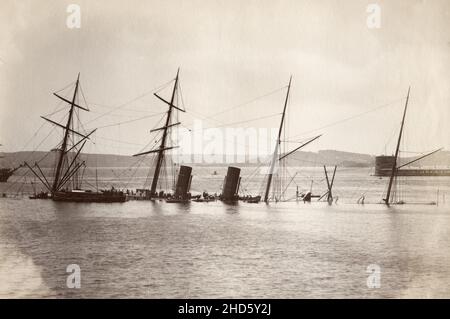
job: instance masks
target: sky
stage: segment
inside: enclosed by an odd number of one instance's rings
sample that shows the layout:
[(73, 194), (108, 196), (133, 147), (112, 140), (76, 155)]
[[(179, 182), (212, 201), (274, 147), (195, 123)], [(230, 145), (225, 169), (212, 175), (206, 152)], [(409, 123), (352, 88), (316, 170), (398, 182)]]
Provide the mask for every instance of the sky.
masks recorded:
[[(289, 77), (293, 76), (286, 120), (286, 138), (295, 141), (322, 134), (321, 138), (304, 149), (310, 151), (330, 149), (378, 155), (393, 152), (408, 88), (412, 87), (405, 129), (404, 149), (413, 152), (425, 152), (441, 147), (450, 150), (450, 1), (444, 0), (334, 1), (330, 0), (314, 1), (297, 0), (287, 1), (194, 1), (24, 1), (2, 0), (0, 4), (0, 140), (2, 151), (47, 150), (53, 147), (61, 136), (57, 129), (44, 142), (40, 143), (53, 129), (50, 124), (44, 124), (40, 117), (64, 106), (51, 94), (74, 82), (80, 71), (82, 88), (91, 112), (82, 115), (87, 128), (107, 126), (96, 131), (95, 144), (88, 145), (87, 152), (130, 155), (142, 150), (151, 139), (150, 129), (154, 127), (159, 119), (154, 113), (165, 112), (166, 106), (150, 94), (156, 88), (173, 79), (179, 66), (184, 106), (188, 112), (179, 116), (185, 128), (192, 128), (200, 119), (204, 128), (213, 127), (275, 128), (279, 125)], [(69, 28), (67, 7), (74, 3), (80, 6), (81, 28)], [(370, 28), (366, 22), (373, 12), (366, 9), (373, 3), (380, 7), (380, 28)], [(56, 120), (62, 120), (63, 111), (49, 117)], [(161, 94), (167, 97), (170, 92), (165, 90)]]

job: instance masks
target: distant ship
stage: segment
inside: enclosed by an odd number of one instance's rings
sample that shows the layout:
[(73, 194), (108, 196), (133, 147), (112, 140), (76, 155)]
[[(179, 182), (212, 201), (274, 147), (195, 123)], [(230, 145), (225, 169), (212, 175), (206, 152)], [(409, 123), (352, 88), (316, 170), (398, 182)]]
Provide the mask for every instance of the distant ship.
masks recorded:
[[(6, 183), (10, 176), (12, 176), (16, 170), (20, 168), (20, 165), (19, 167), (13, 168), (6, 168), (4, 167), (0, 168), (0, 183)], [(0, 156), (0, 158), (3, 158), (3, 156)], [(1, 147), (1, 143), (0, 145)]]
[[(450, 168), (437, 169), (435, 168), (399, 168), (396, 173), (397, 176), (450, 176)], [(375, 160), (375, 176), (390, 176), (392, 172), (392, 168), (394, 164), (395, 160), (395, 156), (387, 156), (381, 155), (383, 156), (377, 156)]]
[(13, 174), (16, 169), (4, 168), (0, 168), (0, 182), (3, 183), (7, 182), (7, 181), (12, 174), (13, 176)]
[(86, 107), (80, 106), (77, 101), (77, 96), (79, 88), (79, 74), (78, 74), (72, 98), (70, 100), (56, 93), (54, 95), (70, 105), (67, 122), (64, 125), (42, 116), (43, 119), (60, 128), (63, 130), (63, 139), (56, 150), (56, 166), (53, 181), (47, 179), (37, 162), (32, 168), (26, 161), (23, 165), (27, 166), (46, 188), (48, 192), (42, 192), (30, 197), (30, 199), (45, 199), (50, 198), (55, 201), (76, 202), (125, 202), (128, 196), (123, 192), (112, 188), (108, 190), (98, 190), (94, 191), (81, 189), (81, 178), (79, 176), (80, 169), (86, 167), (85, 162), (80, 160), (80, 154), (86, 142), (96, 129), (93, 130), (89, 133), (80, 132), (75, 128), (80, 127), (80, 123), (74, 126), (74, 121), (79, 118), (79, 110), (90, 111)]

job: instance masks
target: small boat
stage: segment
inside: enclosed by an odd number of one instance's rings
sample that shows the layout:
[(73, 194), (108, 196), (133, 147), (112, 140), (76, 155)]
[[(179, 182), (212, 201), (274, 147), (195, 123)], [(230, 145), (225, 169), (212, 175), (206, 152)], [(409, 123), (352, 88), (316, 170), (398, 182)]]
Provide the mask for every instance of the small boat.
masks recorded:
[(45, 192), (38, 192), (40, 193), (36, 193), (33, 195), (29, 196), (29, 199), (50, 199), (51, 197), (51, 195), (49, 193)]
[(261, 196), (257, 195), (259, 196), (253, 196), (247, 197), (245, 200), (244, 198), (244, 202), (251, 203), (259, 203), (261, 200)]
[(246, 202), (248, 203), (259, 203), (260, 202), (260, 198), (256, 199), (251, 199)]

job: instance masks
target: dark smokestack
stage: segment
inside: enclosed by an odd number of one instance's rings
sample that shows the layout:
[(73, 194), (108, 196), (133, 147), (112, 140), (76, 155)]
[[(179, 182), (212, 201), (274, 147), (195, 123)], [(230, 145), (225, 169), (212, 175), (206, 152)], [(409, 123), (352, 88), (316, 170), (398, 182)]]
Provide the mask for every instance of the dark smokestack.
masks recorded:
[(227, 175), (226, 176), (224, 186), (223, 188), (222, 199), (226, 201), (237, 200), (238, 184), (239, 186), (240, 176), (240, 168), (234, 167), (228, 167)]
[(175, 197), (182, 198), (184, 199), (187, 198), (187, 193), (189, 192), (191, 179), (192, 168), (188, 166), (180, 166), (180, 169), (179, 173), (175, 190)]

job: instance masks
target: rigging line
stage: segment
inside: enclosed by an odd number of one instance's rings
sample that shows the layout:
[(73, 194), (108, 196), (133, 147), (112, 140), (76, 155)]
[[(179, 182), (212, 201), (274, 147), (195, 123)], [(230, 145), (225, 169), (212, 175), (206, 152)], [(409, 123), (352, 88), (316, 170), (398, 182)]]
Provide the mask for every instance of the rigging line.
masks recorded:
[[(133, 170), (131, 176), (130, 175), (125, 183), (124, 181), (124, 187), (127, 188), (128, 188), (128, 186), (134, 178), (137, 172), (137, 171), (144, 161), (144, 160), (146, 158), (145, 156), (140, 158), (128, 168), (130, 171), (133, 167), (134, 168), (134, 172)], [(125, 173), (124, 171), (123, 173), (119, 174), (119, 178), (122, 178), (122, 174), (123, 176)]]
[[(224, 138), (225, 141), (232, 142), (233, 144), (233, 145), (246, 147), (249, 146), (245, 143), (243, 144), (235, 141), (235, 139)], [(184, 127), (190, 131), (188, 132), (192, 132), (197, 130), (187, 128), (186, 126), (182, 125)], [(206, 127), (205, 129), (207, 129)]]
[[(37, 135), (47, 122), (43, 121), (42, 120), (42, 124), (40, 126), (30, 138), (25, 144), (19, 152), (21, 152), (25, 150), (25, 149)], [(62, 103), (62, 101), (58, 103), (53, 112), (45, 116), (50, 116), (56, 114), (56, 113), (65, 108), (55, 111)], [(31, 155), (35, 152), (37, 148), (35, 148), (30, 155)], [(28, 157), (27, 158), (28, 160)]]
[[(130, 115), (131, 114), (107, 114), (104, 116), (113, 117), (119, 117), (123, 118), (124, 117), (133, 118), (137, 118), (135, 117), (139, 115), (134, 114)], [(90, 111), (90, 113), (95, 114), (102, 114), (104, 113), (94, 111)], [(153, 115), (160, 114), (155, 112), (148, 113), (147, 111), (147, 114), (155, 114)]]
[(167, 83), (161, 86), (159, 86), (148, 91), (130, 100), (115, 107), (110, 111), (105, 113), (105, 114), (99, 116), (86, 123), (87, 124), (88, 124), (102, 117), (126, 106), (154, 92), (158, 89), (171, 83), (174, 80), (172, 80)]
[[(102, 126), (96, 128), (99, 129), (100, 129), (108, 127), (116, 126), (120, 125), (134, 122), (145, 119), (153, 117), (166, 113), (167, 112), (163, 112), (161, 113), (155, 114), (138, 118), (136, 119), (129, 120), (115, 123)], [(89, 121), (89, 122), (85, 124), (87, 124), (93, 121)]]
[[(79, 129), (80, 127), (80, 125), (84, 132), (86, 131), (81, 121), (80, 117), (79, 112), (76, 111), (78, 110), (74, 110), (74, 113), (76, 120), (77, 127), (76, 130), (77, 131), (81, 133)], [(72, 139), (76, 138), (74, 137), (76, 136), (72, 136)], [(74, 124), (73, 126), (75, 126)], [(72, 142), (74, 142), (73, 140)]]
[(433, 152), (429, 150), (427, 151), (420, 152), (414, 151), (407, 151), (401, 150), (401, 153), (405, 153), (412, 154), (423, 155), (431, 152)]
[(26, 170), (23, 174), (18, 177), (20, 178), (18, 178), (9, 185), (2, 193), (6, 193), (14, 186), (18, 184), (20, 183), (18, 182), (22, 182), (21, 181), (25, 176), (28, 172), (30, 170)]
[(32, 136), (27, 142), (24, 147), (23, 146), (21, 150), (20, 151), (20, 152), (24, 151), (24, 150), (33, 139), (35, 136), (36, 138), (36, 136), (46, 123), (46, 122), (43, 121), (41, 125)]
[[(197, 116), (204, 119), (205, 120), (213, 120), (200, 113), (192, 110), (191, 110), (188, 114), (190, 115), (192, 112), (194, 115), (197, 114)], [(231, 124), (225, 124), (222, 122), (214, 119), (214, 121), (222, 124), (222, 126), (227, 126)], [(192, 132), (196, 130), (190, 129), (183, 125), (183, 127), (187, 128), (191, 133)], [(242, 145), (241, 143), (237, 143), (237, 145)], [(276, 116), (274, 115), (272, 115), (268, 117)], [(277, 113), (279, 114), (275, 114), (278, 115), (281, 113)], [(235, 123), (233, 124), (237, 124), (239, 123)], [(251, 120), (249, 121), (254, 121), (252, 120)], [(248, 120), (247, 122), (249, 122)], [(226, 140), (228, 140), (227, 138)], [(233, 142), (234, 144), (234, 141)]]
[[(27, 161), (36, 151), (53, 132), (56, 128), (57, 127), (53, 127), (51, 131), (48, 134), (39, 144), (26, 159), (25, 161)], [(41, 162), (44, 159), (50, 154), (50, 152), (46, 152), (46, 153), (42, 158), (35, 162), (37, 163)]]
[[(198, 117), (199, 117), (205, 120), (210, 120), (212, 119), (208, 119), (203, 115), (198, 112), (191, 110), (189, 114), (188, 112), (187, 114), (192, 116), (191, 113), (196, 113)], [(197, 130), (191, 129), (183, 125), (183, 127), (187, 128), (189, 131), (190, 132), (196, 131)], [(246, 145), (247, 144), (237, 143), (236, 144), (236, 145), (243, 146), (245, 147)], [(216, 120), (215, 121), (219, 123), (224, 124), (223, 122)], [(231, 141), (230, 139), (226, 138), (224, 139), (227, 141)], [(228, 125), (229, 124), (225, 124), (224, 126)], [(205, 128), (201, 128), (202, 130)], [(234, 139), (233, 142), (234, 143), (235, 143)], [(200, 131), (200, 128), (199, 129)]]
[[(138, 152), (139, 153), (143, 152), (154, 140), (150, 140), (145, 146), (141, 148)], [(154, 150), (154, 148), (156, 145), (158, 141), (155, 141), (153, 144), (151, 149), (149, 150)], [(145, 156), (142, 157), (145, 158)], [(158, 134), (160, 134), (159, 132)], [(156, 140), (156, 137), (155, 138)]]
[(100, 136), (97, 136), (97, 138), (98, 138), (111, 141), (119, 143), (134, 145), (140, 146), (144, 146), (144, 144), (134, 143), (120, 140), (108, 138)]
[[(142, 110), (125, 108), (121, 108), (122, 111), (133, 112), (152, 114), (156, 114), (156, 112), (151, 112), (147, 110)], [(89, 102), (89, 106), (90, 105), (97, 107), (110, 109), (115, 107), (92, 102)], [(91, 111), (93, 113), (102, 114), (104, 113), (99, 112), (95, 112)]]
[(74, 85), (76, 81), (74, 81), (68, 84), (68, 85), (61, 89), (56, 91), (55, 93), (61, 92), (62, 91), (68, 88), (69, 88), (69, 87)]
[[(163, 135), (163, 131), (159, 130), (156, 134), (153, 139), (148, 142), (138, 153), (140, 153), (153, 142), (154, 142), (150, 151), (155, 150), (155, 148), (156, 144), (161, 140), (157, 138), (162, 135)], [(164, 118), (165, 117), (161, 117), (159, 121), (154, 125), (150, 131), (155, 130), (153, 129), (157, 128)], [(168, 112), (164, 112), (161, 114), (165, 114)]]
[[(67, 109), (66, 106), (63, 107), (51, 113), (44, 115), (44, 117), (49, 117), (58, 113), (62, 111)], [(59, 106), (62, 102), (57, 105)]]
[[(161, 123), (165, 117), (164, 116), (160, 118), (158, 122), (156, 122), (156, 124), (149, 130), (151, 131), (159, 127)], [(162, 132), (160, 131), (159, 130), (156, 136)], [(162, 114), (167, 114), (167, 112), (163, 112)]]
[(252, 103), (258, 100), (274, 94), (286, 88), (288, 86), (284, 86), (282, 87), (281, 87), (268, 93), (264, 94), (253, 99), (242, 103), (233, 107), (231, 107), (223, 111), (207, 116), (206, 117), (205, 119), (209, 119), (215, 116), (220, 115), (226, 113), (230, 111), (238, 108)]
[[(180, 96), (182, 109), (185, 110), (186, 110), (184, 102), (183, 94), (182, 93), (182, 89), (180, 81), (178, 83), (178, 90), (180, 94), (179, 94)], [(177, 96), (177, 101), (178, 99), (178, 94)], [(178, 100), (177, 103), (178, 105)]]
[(157, 93), (161, 91), (167, 87), (174, 81), (175, 81), (176, 78), (173, 78), (164, 84), (158, 87), (153, 90), (156, 94)]
[[(146, 179), (144, 183), (144, 189), (146, 186), (150, 186), (147, 184), (150, 184), (150, 181), (153, 181), (153, 178), (152, 169), (149, 169), (147, 174)], [(151, 159), (151, 165), (150, 167), (154, 168), (155, 165), (154, 165), (157, 158), (156, 156), (152, 156)], [(142, 157), (145, 158), (146, 156)], [(154, 173), (154, 170), (153, 171)]]
[(382, 105), (361, 113), (356, 114), (350, 117), (346, 118), (333, 122), (330, 123), (318, 128), (302, 132), (298, 134), (291, 136), (294, 137), (301, 136), (301, 135), (321, 130), (325, 128), (331, 127), (345, 122), (365, 115), (387, 107), (392, 105), (393, 104), (405, 99), (406, 98), (400, 98), (396, 100)]
[[(244, 189), (247, 189), (252, 180), (256, 175), (258, 171), (262, 166), (267, 164), (267, 163), (271, 157), (272, 156), (268, 156), (264, 159), (266, 160), (261, 161), (252, 172), (248, 175), (243, 177), (244, 183), (245, 181)], [(264, 174), (265, 177), (268, 174)]]
[[(233, 125), (246, 123), (256, 121), (263, 119), (270, 118), (276, 116), (281, 115), (281, 113), (276, 113), (271, 115), (263, 116), (261, 117), (248, 120), (240, 121), (231, 123), (227, 123), (216, 127), (209, 127), (212, 128), (218, 128), (222, 127), (229, 126)], [(207, 127), (206, 129), (208, 129)]]
[[(247, 120), (234, 122), (228, 123), (219, 122), (223, 124), (213, 127), (202, 128), (204, 127), (198, 129), (204, 130), (213, 128), (211, 129), (214, 129), (229, 126), (233, 125), (246, 123), (256, 121), (263, 119), (271, 118), (272, 117), (281, 115), (283, 113), (275, 113), (270, 115), (262, 116), (260, 117)], [(194, 129), (190, 129), (191, 132), (196, 130), (194, 130)]]
[(80, 82), (79, 85), (82, 97), (85, 105), (88, 110), (89, 108), (89, 106), (87, 101), (85, 97), (84, 91), (82, 86)]

